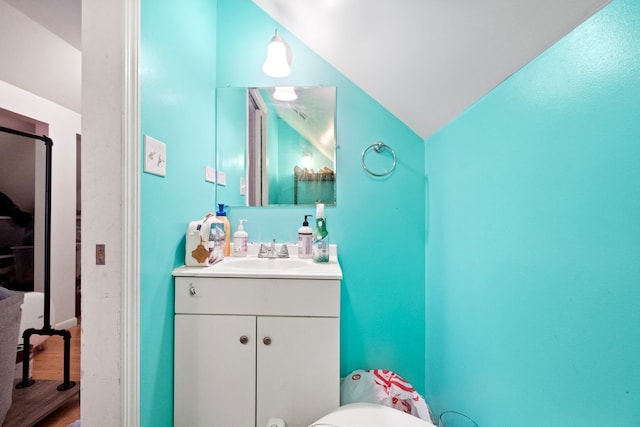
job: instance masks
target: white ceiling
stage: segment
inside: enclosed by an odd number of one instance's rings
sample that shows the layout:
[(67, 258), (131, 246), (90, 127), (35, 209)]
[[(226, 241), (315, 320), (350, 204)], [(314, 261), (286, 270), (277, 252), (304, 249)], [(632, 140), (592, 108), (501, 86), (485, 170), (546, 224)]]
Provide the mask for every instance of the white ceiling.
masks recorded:
[(12, 6), (67, 42), (77, 49), (81, 49), (81, 0), (46, 0), (46, 6), (43, 6), (44, 0), (3, 0), (8, 4)]
[[(428, 137), (517, 70), (537, 56), (610, 1), (605, 0), (291, 0), (252, 0), (287, 29), (400, 119), (424, 139)], [(80, 50), (81, 0), (46, 0), (46, 7), (42, 6), (44, 0), (3, 0)]]
[(287, 29), (400, 119), (423, 138), (427, 138), (477, 100), (561, 38), (606, 4), (609, 0), (302, 0), (252, 0)]

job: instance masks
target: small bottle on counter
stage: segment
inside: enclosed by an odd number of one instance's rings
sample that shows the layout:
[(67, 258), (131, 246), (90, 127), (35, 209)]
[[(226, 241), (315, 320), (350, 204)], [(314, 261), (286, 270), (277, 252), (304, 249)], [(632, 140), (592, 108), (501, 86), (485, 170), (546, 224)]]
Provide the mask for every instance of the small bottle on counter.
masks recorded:
[(318, 203), (316, 207), (316, 226), (313, 234), (314, 240), (312, 248), (312, 261), (320, 263), (329, 262), (329, 234), (326, 227), (326, 222), (324, 204)]
[(247, 221), (246, 219), (240, 219), (237, 229), (234, 234), (233, 247), (233, 256), (240, 257), (246, 257), (248, 253), (248, 233), (245, 231), (243, 223)]
[(216, 213), (216, 218), (224, 223), (224, 228), (226, 236), (225, 241), (224, 252), (224, 256), (230, 256), (231, 248), (231, 229), (229, 221), (227, 217), (227, 213), (226, 213), (224, 204), (218, 204), (218, 210)]
[(313, 231), (308, 222), (307, 218), (313, 215), (304, 215), (304, 220), (302, 226), (298, 230), (298, 257), (301, 258), (307, 259), (312, 257), (312, 248), (314, 239), (313, 236)]

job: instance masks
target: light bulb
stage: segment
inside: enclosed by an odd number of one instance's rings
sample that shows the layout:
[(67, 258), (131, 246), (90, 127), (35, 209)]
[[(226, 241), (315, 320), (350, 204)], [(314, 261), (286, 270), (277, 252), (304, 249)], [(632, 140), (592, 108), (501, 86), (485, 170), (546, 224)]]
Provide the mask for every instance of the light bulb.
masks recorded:
[(290, 86), (285, 87), (276, 87), (273, 95), (274, 99), (281, 101), (292, 101), (298, 98), (295, 92), (294, 88)]

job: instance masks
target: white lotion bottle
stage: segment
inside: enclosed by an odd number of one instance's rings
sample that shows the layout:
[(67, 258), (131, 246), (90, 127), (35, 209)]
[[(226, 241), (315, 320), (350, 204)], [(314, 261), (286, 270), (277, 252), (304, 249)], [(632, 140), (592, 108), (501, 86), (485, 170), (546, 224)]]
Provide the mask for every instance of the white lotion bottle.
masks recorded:
[(304, 215), (304, 221), (302, 225), (298, 230), (298, 258), (307, 259), (312, 257), (313, 235), (313, 229), (309, 225), (307, 218), (313, 215)]
[(248, 220), (240, 219), (238, 227), (233, 236), (233, 256), (240, 257), (246, 257), (248, 253), (248, 233), (244, 229), (244, 223)]

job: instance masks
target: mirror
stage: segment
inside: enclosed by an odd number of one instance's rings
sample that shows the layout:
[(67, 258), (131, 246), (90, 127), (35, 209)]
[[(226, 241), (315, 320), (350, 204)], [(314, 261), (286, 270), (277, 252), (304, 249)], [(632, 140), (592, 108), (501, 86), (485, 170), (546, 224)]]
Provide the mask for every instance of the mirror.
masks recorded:
[[(216, 168), (219, 172), (215, 203), (223, 203), (230, 206), (257, 206), (312, 205), (319, 202), (334, 206), (336, 202), (336, 143), (335, 128), (336, 106), (336, 87), (310, 87), (262, 88), (252, 87), (248, 88), (218, 88), (216, 94)], [(225, 179), (220, 179), (220, 171)]]

